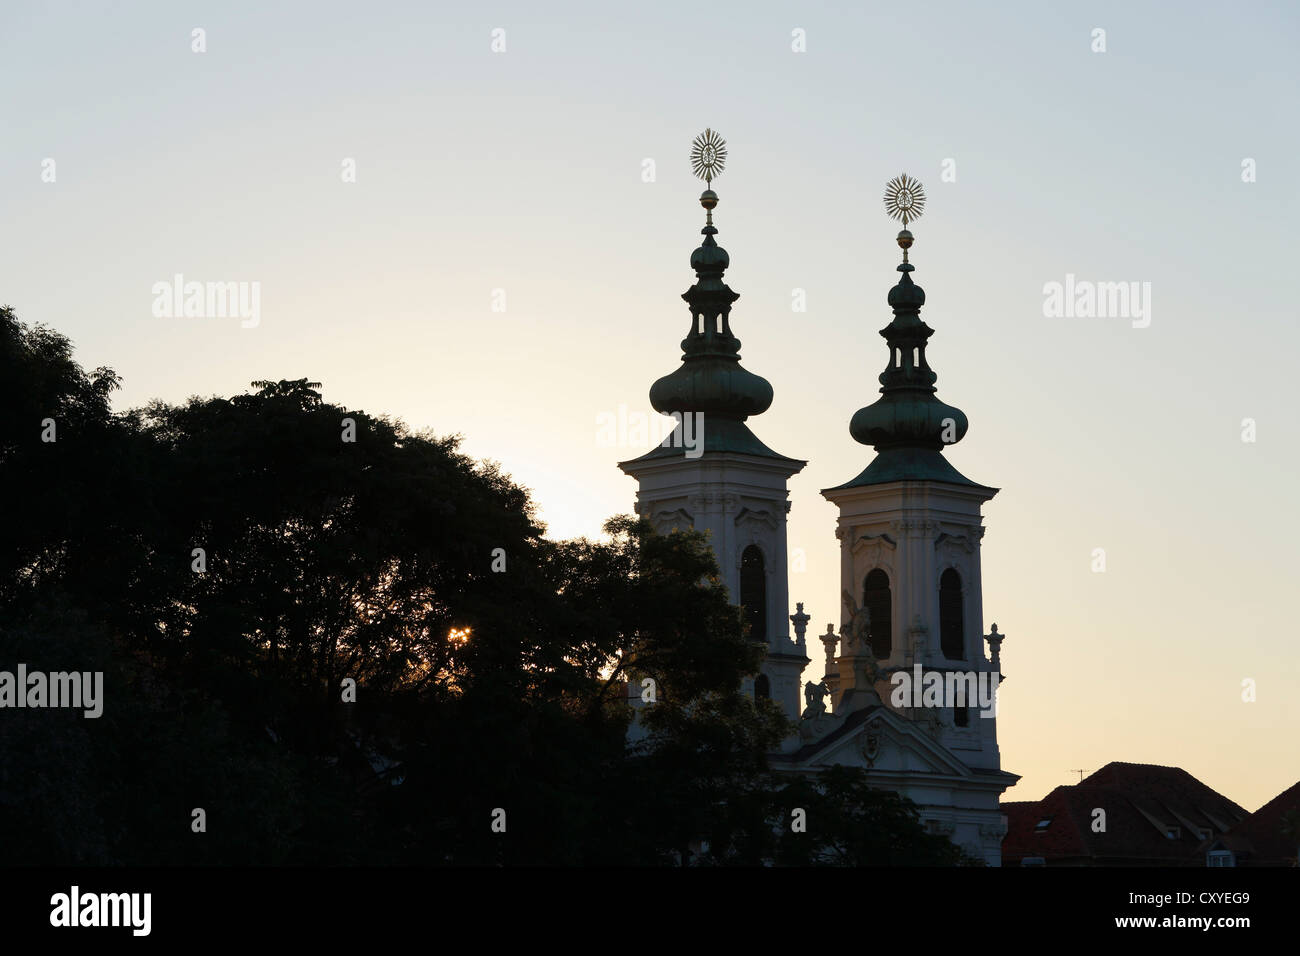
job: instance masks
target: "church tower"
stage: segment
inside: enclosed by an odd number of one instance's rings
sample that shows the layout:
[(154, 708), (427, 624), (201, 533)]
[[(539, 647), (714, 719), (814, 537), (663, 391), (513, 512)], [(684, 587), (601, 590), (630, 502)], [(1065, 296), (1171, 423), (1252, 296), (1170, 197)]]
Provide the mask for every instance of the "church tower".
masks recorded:
[(662, 533), (685, 527), (709, 533), (722, 576), (733, 601), (743, 606), (752, 638), (767, 645), (767, 657), (749, 689), (757, 696), (773, 698), (791, 720), (799, 716), (800, 676), (808, 660), (802, 640), (797, 645), (789, 636), (787, 558), (788, 479), (807, 463), (780, 455), (761, 442), (745, 422), (770, 407), (774, 393), (769, 381), (740, 367), (740, 340), (733, 335), (730, 312), (739, 296), (723, 282), (730, 256), (716, 241), (712, 214), (719, 200), (710, 183), (722, 170), (726, 155), (725, 143), (710, 129), (694, 141), (691, 157), (696, 174), (707, 183), (699, 202), (707, 210), (702, 242), (689, 259), (697, 281), (682, 295), (692, 316), (679, 367), (653, 384), (649, 394), (654, 410), (679, 419), (673, 433), (658, 448), (618, 466), (639, 483), (635, 509)]
[[(964, 438), (969, 425), (964, 412), (938, 399), (926, 348), (933, 331), (919, 316), (926, 294), (913, 282), (908, 254), (914, 238), (906, 226), (920, 215), (925, 198), (919, 183), (904, 175), (890, 183), (885, 206), (905, 226), (896, 239), (903, 252), (900, 281), (887, 294), (894, 318), (880, 333), (889, 349), (878, 400), (853, 414), (849, 428), (854, 440), (874, 448), (876, 456), (858, 476), (821, 494), (837, 506), (843, 607), (839, 657), (835, 656), (836, 635), (827, 633), (826, 687), (834, 715), (816, 716), (823, 708), (815, 703), (803, 736), (814, 741), (799, 755), (804, 764), (863, 760), (881, 782), (917, 801), (927, 825), (997, 866), (1002, 828), (997, 798), (1017, 777), (1001, 770), (993, 707), (981, 709), (979, 697), (957, 706), (954, 694), (912, 695), (899, 702), (895, 690), (904, 674), (911, 689), (922, 674), (928, 682), (994, 693), (1001, 678), (997, 626), (984, 638), (980, 546), (984, 532), (981, 509), (998, 491), (965, 478), (943, 455), (943, 448)], [(849, 758), (818, 743), (824, 728), (851, 727), (858, 721), (864, 726), (860, 752)]]

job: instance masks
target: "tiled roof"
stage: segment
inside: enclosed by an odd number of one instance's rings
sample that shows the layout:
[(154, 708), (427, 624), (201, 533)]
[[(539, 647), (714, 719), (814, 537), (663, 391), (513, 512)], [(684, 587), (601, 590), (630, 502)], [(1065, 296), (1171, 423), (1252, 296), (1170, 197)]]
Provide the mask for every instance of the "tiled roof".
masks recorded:
[(1288, 838), (1283, 835), (1283, 816), (1292, 810), (1300, 814), (1300, 781), (1271, 800), (1253, 814), (1228, 830), (1217, 843), (1235, 852), (1239, 865), (1291, 865), (1296, 859), (1300, 838)]
[[(1004, 802), (1001, 809), (1008, 819), (1008, 832), (1003, 842), (1003, 863), (1015, 864), (1025, 857), (1042, 857), (1049, 863), (1202, 865), (1197, 849), (1203, 842), (1203, 833), (1219, 834), (1221, 830), (1215, 819), (1232, 824), (1246, 817), (1245, 810), (1179, 768), (1116, 762), (1102, 768), (1076, 785), (1058, 787), (1039, 802)], [(1105, 831), (1093, 831), (1096, 809), (1104, 810)]]

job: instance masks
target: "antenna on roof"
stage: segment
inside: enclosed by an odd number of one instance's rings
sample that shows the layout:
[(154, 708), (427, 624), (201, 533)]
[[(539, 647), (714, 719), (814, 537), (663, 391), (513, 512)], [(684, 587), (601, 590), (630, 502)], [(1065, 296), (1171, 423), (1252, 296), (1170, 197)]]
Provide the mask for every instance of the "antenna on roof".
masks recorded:
[(1080, 776), (1080, 783), (1082, 782), (1085, 771), (1084, 769), (1077, 768), (1073, 768), (1068, 772), (1077, 772)]

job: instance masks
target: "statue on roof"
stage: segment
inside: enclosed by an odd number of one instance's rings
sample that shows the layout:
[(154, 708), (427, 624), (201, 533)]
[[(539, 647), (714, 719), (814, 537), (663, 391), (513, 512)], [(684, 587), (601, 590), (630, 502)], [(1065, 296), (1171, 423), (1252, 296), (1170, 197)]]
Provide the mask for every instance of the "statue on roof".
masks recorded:
[(826, 711), (825, 698), (831, 693), (824, 680), (816, 683), (809, 681), (805, 684), (805, 696), (806, 708), (801, 716), (805, 719), (815, 718), (824, 715)]

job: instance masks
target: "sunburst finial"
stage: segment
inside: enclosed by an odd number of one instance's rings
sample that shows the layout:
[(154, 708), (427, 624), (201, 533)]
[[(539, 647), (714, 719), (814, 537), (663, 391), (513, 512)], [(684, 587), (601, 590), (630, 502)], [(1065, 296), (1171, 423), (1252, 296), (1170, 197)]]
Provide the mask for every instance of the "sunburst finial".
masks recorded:
[(887, 183), (884, 199), (887, 215), (902, 221), (905, 230), (909, 223), (920, 218), (923, 212), (926, 198), (923, 187), (918, 180), (904, 173)]
[(918, 180), (904, 173), (887, 183), (884, 199), (886, 212), (891, 217), (902, 221), (904, 227), (897, 237), (898, 244), (904, 251), (904, 264), (908, 264), (908, 251), (913, 241), (913, 235), (907, 228), (909, 223), (919, 219), (923, 213), (926, 199), (923, 187)]
[(727, 155), (726, 143), (718, 133), (709, 128), (693, 140), (690, 158), (694, 174), (711, 186), (711, 181), (723, 172)]
[(706, 210), (706, 229), (715, 232), (712, 221), (712, 211), (717, 205), (718, 197), (711, 187), (711, 181), (723, 172), (727, 155), (726, 143), (718, 133), (708, 128), (693, 140), (690, 159), (694, 174), (706, 182), (706, 190), (701, 194), (700, 203)]

